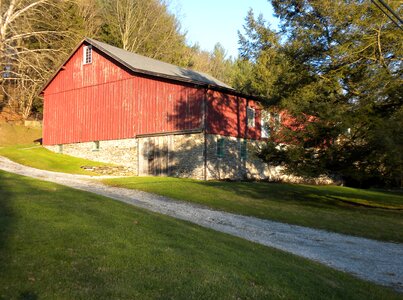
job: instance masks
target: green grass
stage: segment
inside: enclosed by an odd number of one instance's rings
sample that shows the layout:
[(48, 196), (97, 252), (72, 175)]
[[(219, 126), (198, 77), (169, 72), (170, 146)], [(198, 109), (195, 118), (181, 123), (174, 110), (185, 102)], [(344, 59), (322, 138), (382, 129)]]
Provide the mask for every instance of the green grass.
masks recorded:
[(32, 128), (21, 125), (12, 124), (0, 122), (0, 146), (9, 146), (19, 144), (33, 144), (35, 140), (42, 138), (42, 133), (41, 129), (37, 128)]
[(385, 288), (355, 278), (350, 275), (292, 255), (197, 226), (186, 222), (149, 212), (103, 197), (54, 184), (7, 173), (0, 171), (0, 299), (399, 299), (403, 296)]
[(66, 155), (55, 153), (37, 144), (33, 143), (42, 137), (41, 129), (27, 127), (20, 125), (4, 123), (0, 123), (0, 155), (8, 158), (18, 163), (32, 167), (45, 170), (75, 174), (90, 175), (99, 175), (99, 174), (80, 168), (84, 165), (97, 166), (108, 165), (103, 163), (78, 158)]
[(97, 173), (85, 170), (80, 167), (85, 165), (96, 166), (108, 165), (107, 164), (74, 157), (67, 155), (55, 153), (39, 145), (14, 145), (12, 146), (0, 147), (0, 155), (4, 156), (18, 163), (32, 167), (45, 170), (75, 174), (92, 175), (99, 175)]
[(382, 191), (366, 190), (333, 186), (320, 186), (281, 184), (257, 182), (221, 182), (213, 181), (209, 182), (187, 179), (156, 177), (130, 177), (104, 180), (108, 185), (137, 189), (162, 195), (181, 200), (205, 205), (215, 209), (256, 217), (354, 235), (375, 239), (389, 241), (403, 242), (403, 193)]

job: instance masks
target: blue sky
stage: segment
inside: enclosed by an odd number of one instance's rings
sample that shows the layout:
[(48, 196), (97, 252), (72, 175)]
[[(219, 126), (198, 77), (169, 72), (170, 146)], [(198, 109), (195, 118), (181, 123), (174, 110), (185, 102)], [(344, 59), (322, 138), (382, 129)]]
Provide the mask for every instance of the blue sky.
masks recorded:
[(238, 55), (238, 38), (237, 31), (242, 29), (247, 12), (251, 7), (254, 11), (256, 16), (260, 13), (275, 27), (279, 22), (273, 17), (273, 11), (270, 3), (266, 0), (174, 0), (170, 0), (170, 7), (173, 13), (175, 13), (181, 22), (183, 30), (187, 31), (187, 39), (190, 44), (199, 43), (200, 47), (205, 50), (211, 51), (216, 43), (220, 42), (227, 51), (228, 56), (230, 55), (234, 57)]

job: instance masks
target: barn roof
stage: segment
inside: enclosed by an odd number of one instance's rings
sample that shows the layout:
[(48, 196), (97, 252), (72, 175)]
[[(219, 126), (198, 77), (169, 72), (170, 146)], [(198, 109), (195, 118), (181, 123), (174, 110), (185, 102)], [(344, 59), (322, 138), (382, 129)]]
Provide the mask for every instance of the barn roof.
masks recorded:
[(131, 52), (110, 45), (90, 38), (85, 38), (85, 41), (102, 52), (118, 61), (130, 69), (135, 72), (142, 73), (159, 77), (163, 77), (188, 82), (201, 83), (220, 87), (233, 90), (230, 86), (207, 74), (191, 70), (150, 58)]
[(228, 93), (234, 95), (259, 101), (265, 101), (261, 97), (248, 94), (238, 91), (228, 85), (209, 75), (204, 73), (195, 71), (177, 66), (130, 52), (124, 50), (96, 40), (88, 38), (84, 38), (77, 46), (66, 60), (53, 74), (44, 84), (40, 90), (39, 94), (42, 94), (45, 89), (53, 80), (71, 57), (79, 48), (83, 43), (90, 44), (97, 49), (132, 71), (136, 73), (173, 80), (181, 82), (189, 83)]

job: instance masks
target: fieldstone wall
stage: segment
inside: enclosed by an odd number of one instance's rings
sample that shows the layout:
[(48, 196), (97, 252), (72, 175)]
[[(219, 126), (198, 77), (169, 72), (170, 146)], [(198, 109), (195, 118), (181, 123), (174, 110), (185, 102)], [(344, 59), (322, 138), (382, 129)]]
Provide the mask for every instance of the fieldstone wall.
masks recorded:
[[(99, 141), (99, 150), (94, 142), (90, 142), (48, 146), (44, 146), (55, 152), (61, 152), (73, 156), (108, 163), (125, 166), (133, 173), (140, 176), (154, 175), (159, 176), (168, 176), (211, 180), (216, 179), (220, 180), (227, 179), (236, 180), (251, 179), (295, 183), (330, 184), (334, 183), (332, 179), (324, 176), (309, 180), (301, 177), (285, 174), (282, 167), (269, 166), (254, 155), (257, 148), (262, 145), (263, 141), (247, 140), (247, 155), (241, 158), (241, 146), (245, 140), (239, 138), (206, 134), (206, 146), (204, 133), (187, 134), (169, 135), (117, 140)], [(222, 158), (218, 157), (217, 148), (217, 139), (224, 139)], [(206, 175), (204, 168), (206, 159)], [(204, 155), (206, 147), (206, 157)]]
[(138, 138), (139, 152), (139, 175), (147, 175), (151, 174), (190, 178), (200, 179), (204, 179), (204, 161), (203, 157), (204, 141), (204, 135), (201, 133), (193, 134), (170, 135), (162, 136)]
[(195, 178), (196, 179), (204, 179), (204, 133), (195, 134), (177, 135), (173, 136), (172, 151), (172, 176)]
[[(207, 143), (207, 179), (242, 179), (246, 177), (246, 163), (240, 156), (240, 141), (242, 140), (233, 137), (229, 137), (217, 135), (211, 135), (206, 135)], [(217, 152), (218, 142), (219, 139), (224, 139), (223, 148), (223, 153), (222, 157), (219, 157)]]
[(203, 156), (204, 146), (204, 135), (201, 133), (191, 134), (171, 135), (148, 137), (142, 137), (130, 139), (113, 140), (99, 141), (99, 150), (94, 142), (73, 143), (60, 145), (44, 146), (48, 149), (57, 153), (61, 153), (90, 160), (125, 166), (133, 173), (141, 176), (156, 175), (180, 177), (200, 179), (204, 179), (204, 160)]
[[(248, 179), (268, 179), (270, 176), (270, 170), (267, 165), (253, 154), (255, 148), (259, 142), (257, 141), (247, 140), (246, 152), (246, 157), (242, 157), (241, 152), (241, 147), (245, 140), (239, 138), (216, 135), (207, 135), (207, 179), (233, 179), (237, 180)], [(218, 139), (224, 139), (223, 156), (218, 158), (217, 147)]]
[(96, 145), (95, 142), (89, 142), (66, 144), (60, 145), (44, 146), (48, 149), (55, 152), (60, 152), (64, 154), (100, 162), (116, 164), (117, 165), (122, 165), (128, 168), (133, 173), (137, 174), (137, 170), (138, 162), (137, 164), (138, 155), (137, 150), (138, 148), (137, 143), (137, 139), (123, 139), (119, 140), (111, 140), (99, 141), (99, 149), (96, 149)]
[[(330, 177), (322, 176), (313, 179), (309, 179), (284, 173), (284, 167), (278, 166), (270, 166), (257, 157), (254, 153), (265, 142), (254, 140), (247, 140), (247, 153), (246, 158), (241, 158), (241, 145), (245, 139), (215, 135), (207, 135), (207, 179), (225, 179), (240, 180), (247, 179), (266, 180), (279, 182), (317, 184), (333, 184), (334, 182)], [(217, 140), (222, 138), (225, 140), (224, 145), (224, 155), (220, 158), (217, 154)]]

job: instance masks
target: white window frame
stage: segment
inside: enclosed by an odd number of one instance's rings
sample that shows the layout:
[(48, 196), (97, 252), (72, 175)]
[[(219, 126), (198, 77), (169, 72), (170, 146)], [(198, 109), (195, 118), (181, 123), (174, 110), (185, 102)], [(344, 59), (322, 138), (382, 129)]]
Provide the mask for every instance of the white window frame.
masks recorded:
[(261, 137), (264, 138), (269, 138), (270, 134), (270, 126), (271, 114), (269, 111), (263, 110), (262, 109), (261, 116)]
[(91, 64), (92, 62), (92, 45), (88, 45), (83, 47), (83, 63), (84, 65)]
[(247, 123), (248, 127), (253, 128), (255, 127), (256, 123), (255, 118), (256, 120), (256, 112), (254, 108), (248, 106), (247, 109)]

